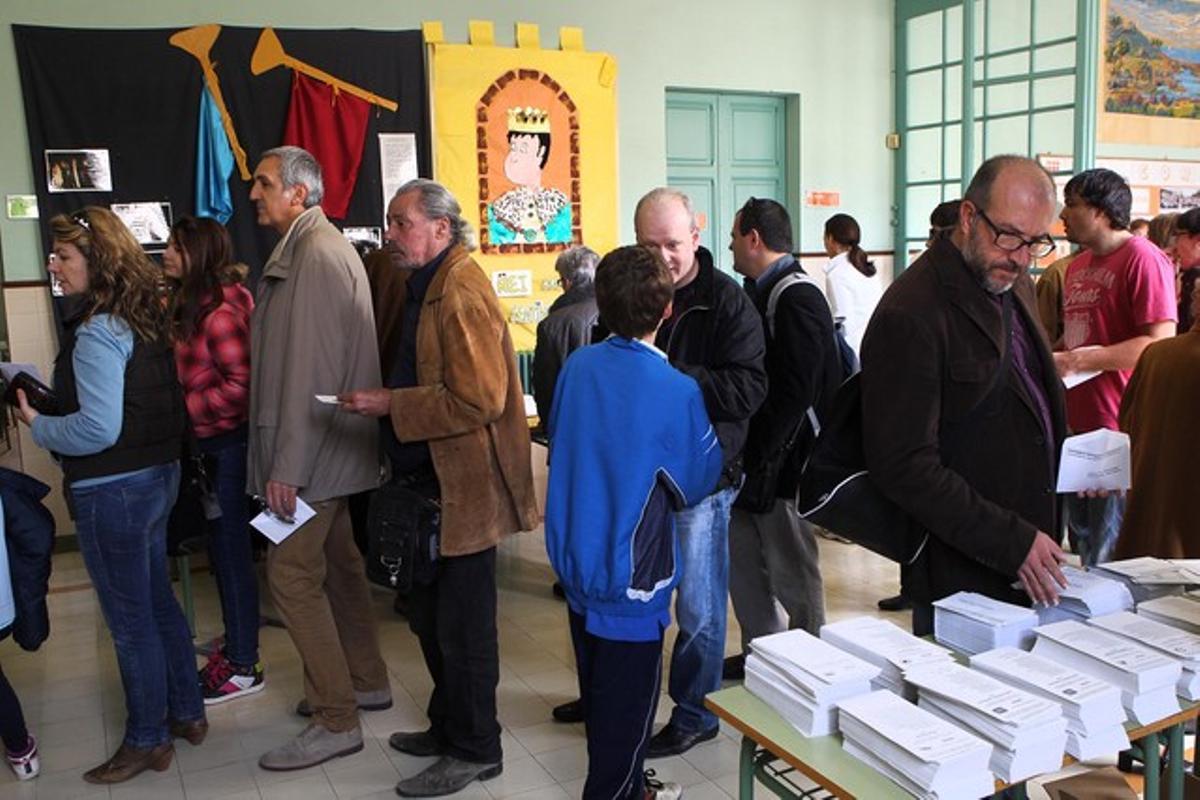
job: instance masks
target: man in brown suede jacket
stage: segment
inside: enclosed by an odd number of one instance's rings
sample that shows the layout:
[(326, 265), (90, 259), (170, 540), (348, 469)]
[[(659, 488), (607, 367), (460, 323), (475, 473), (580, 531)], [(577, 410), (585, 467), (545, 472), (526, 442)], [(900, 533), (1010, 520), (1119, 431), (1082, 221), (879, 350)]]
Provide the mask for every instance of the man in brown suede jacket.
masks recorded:
[(428, 585), (413, 585), (408, 615), (435, 685), (427, 709), (431, 725), (427, 731), (393, 733), (389, 745), (411, 755), (441, 757), (431, 767), (397, 784), (401, 796), (436, 796), (454, 793), (475, 780), (487, 780), (503, 771), (495, 695), (499, 675), (496, 618), (496, 546), (503, 535), (533, 528), (538, 522), (530, 459), (530, 439), (514, 353), (506, 321), (487, 276), (471, 258), (472, 234), (456, 200), (441, 184), (419, 178), (402, 186), (389, 205), (387, 237), (396, 261), (409, 275), (393, 300), (401, 309), (396, 359), (382, 389), (367, 389), (340, 395), (343, 411), (391, 419), (384, 437), (395, 481), (441, 504), (437, 577)]

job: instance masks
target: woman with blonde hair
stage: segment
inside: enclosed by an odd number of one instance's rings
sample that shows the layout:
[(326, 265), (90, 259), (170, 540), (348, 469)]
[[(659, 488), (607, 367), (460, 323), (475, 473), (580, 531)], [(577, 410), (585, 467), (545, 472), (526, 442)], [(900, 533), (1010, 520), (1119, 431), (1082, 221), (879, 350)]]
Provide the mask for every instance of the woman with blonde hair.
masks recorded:
[(19, 413), (37, 444), (56, 454), (64, 473), (67, 497), (75, 522), (79, 546), (111, 634), (125, 694), (127, 717), (122, 743), (109, 760), (83, 774), (88, 783), (121, 783), (147, 769), (167, 770), (174, 754), (172, 739), (179, 736), (199, 745), (207, 730), (188, 625), (171, 589), (166, 560), (166, 526), (179, 484), (179, 458), (185, 413), (168, 336), (168, 312), (158, 295), (160, 273), (122, 222), (108, 209), (90, 206), (70, 215), (60, 214), (50, 219), (54, 257), (48, 269), (68, 296), (78, 299), (75, 311), (67, 318), (53, 372), (57, 414), (38, 413), (19, 391)]

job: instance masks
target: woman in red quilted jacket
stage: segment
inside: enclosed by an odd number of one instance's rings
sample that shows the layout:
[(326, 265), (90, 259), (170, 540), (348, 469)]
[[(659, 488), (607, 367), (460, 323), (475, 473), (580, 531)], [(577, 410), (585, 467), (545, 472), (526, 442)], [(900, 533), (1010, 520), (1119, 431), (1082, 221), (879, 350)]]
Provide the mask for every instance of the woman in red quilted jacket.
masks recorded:
[(165, 274), (174, 281), (172, 328), (177, 369), (193, 431), (210, 468), (221, 512), (220, 521), (212, 527), (209, 551), (218, 586), (225, 629), (225, 646), (213, 654), (200, 674), (205, 704), (215, 704), (259, 691), (265, 686), (258, 654), (259, 601), (257, 581), (252, 559), (247, 500), (245, 496), (250, 368), (250, 319), (254, 300), (243, 284), (247, 271), (244, 265), (232, 263), (232, 244), (227, 230), (216, 220), (184, 216), (174, 224), (163, 260)]

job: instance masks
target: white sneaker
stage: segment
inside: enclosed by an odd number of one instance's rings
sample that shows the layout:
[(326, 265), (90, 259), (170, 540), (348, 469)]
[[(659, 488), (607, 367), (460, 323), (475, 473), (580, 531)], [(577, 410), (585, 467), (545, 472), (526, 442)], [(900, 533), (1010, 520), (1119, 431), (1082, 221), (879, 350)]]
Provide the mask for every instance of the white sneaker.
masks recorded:
[(683, 794), (683, 788), (679, 783), (660, 781), (655, 778), (655, 769), (644, 770), (644, 781), (645, 789), (644, 796), (645, 800), (678, 800)]
[(22, 754), (14, 754), (6, 751), (6, 757), (9, 765), (19, 780), (23, 781), (33, 779), (39, 774), (40, 766), (36, 741), (33, 735), (28, 736), (28, 749)]

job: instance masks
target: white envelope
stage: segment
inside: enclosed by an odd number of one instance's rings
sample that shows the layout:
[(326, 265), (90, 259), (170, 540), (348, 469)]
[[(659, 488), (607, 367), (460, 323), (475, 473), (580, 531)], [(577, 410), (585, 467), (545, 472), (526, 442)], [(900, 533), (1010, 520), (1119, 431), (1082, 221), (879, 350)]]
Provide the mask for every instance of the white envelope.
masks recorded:
[(1058, 493), (1068, 493), (1090, 490), (1103, 490), (1116, 491), (1129, 489), (1131, 485), (1130, 440), (1126, 433), (1101, 428), (1091, 432), (1066, 438), (1063, 443), (1057, 486)]

